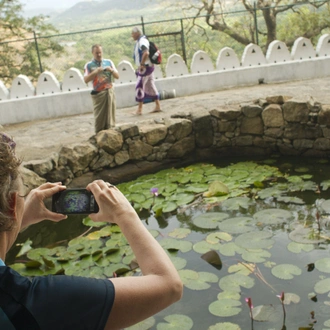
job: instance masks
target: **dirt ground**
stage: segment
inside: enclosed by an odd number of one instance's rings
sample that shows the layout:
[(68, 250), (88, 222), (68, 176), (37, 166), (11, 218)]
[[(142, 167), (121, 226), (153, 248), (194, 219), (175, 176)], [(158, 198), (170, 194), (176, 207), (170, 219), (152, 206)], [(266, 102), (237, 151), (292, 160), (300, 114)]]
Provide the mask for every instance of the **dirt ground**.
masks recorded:
[[(181, 112), (198, 112), (204, 110), (210, 110), (215, 108), (236, 107), (241, 103), (249, 102), (259, 98), (263, 98), (276, 95), (286, 95), (305, 100), (311, 97), (316, 101), (326, 104), (330, 104), (330, 77), (316, 79), (274, 84), (263, 84), (255, 86), (228, 89), (219, 91), (183, 97), (174, 98), (161, 101), (162, 112), (156, 113), (150, 113), (154, 106), (153, 104), (144, 104), (144, 111), (142, 116), (137, 116), (132, 114), (137, 108), (133, 107), (117, 109), (116, 114), (116, 120), (117, 124), (136, 122), (149, 119), (160, 119)], [(94, 133), (94, 120), (91, 108), (91, 113), (82, 115), (55, 118), (51, 119), (34, 121), (2, 126), (0, 124), (0, 129), (13, 137), (17, 144), (17, 153), (25, 161), (43, 159), (50, 155), (53, 152), (58, 152), (62, 146), (74, 143), (87, 141)]]

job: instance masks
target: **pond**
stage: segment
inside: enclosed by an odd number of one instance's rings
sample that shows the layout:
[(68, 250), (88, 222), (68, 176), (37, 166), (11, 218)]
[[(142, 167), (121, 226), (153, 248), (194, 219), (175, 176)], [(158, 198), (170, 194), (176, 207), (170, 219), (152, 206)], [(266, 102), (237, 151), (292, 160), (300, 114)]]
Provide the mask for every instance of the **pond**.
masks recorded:
[[(328, 160), (275, 158), (246, 160), (232, 159), (214, 163), (201, 163), (177, 169), (170, 169), (142, 176), (136, 180), (118, 185), (137, 210), (143, 222), (170, 255), (184, 283), (184, 295), (182, 300), (139, 325), (129, 329), (191, 329), (198, 330), (211, 329), (237, 330), (298, 329), (330, 329), (330, 258), (329, 251), (330, 229), (330, 177)], [(43, 274), (78, 274), (82, 276), (111, 277), (115, 273), (120, 276), (139, 274), (139, 269), (134, 266), (134, 256), (117, 226), (110, 226), (106, 224), (91, 228), (89, 219), (76, 216), (57, 224), (48, 222), (29, 228), (18, 236), (18, 242), (24, 245), (12, 248), (7, 260), (17, 271), (28, 276)], [(15, 258), (22, 247), (24, 253)]]

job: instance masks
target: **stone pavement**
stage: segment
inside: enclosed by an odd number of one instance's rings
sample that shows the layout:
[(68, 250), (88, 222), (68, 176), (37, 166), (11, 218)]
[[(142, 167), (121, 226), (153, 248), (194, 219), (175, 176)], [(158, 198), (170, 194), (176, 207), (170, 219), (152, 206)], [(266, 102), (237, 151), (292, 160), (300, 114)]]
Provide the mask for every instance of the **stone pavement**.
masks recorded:
[[(144, 112), (142, 116), (138, 116), (131, 114), (137, 109), (134, 107), (117, 109), (116, 118), (117, 125), (125, 123), (135, 123), (143, 120), (154, 119), (159, 119), (183, 112), (198, 112), (204, 110), (211, 110), (215, 108), (237, 108), (239, 104), (249, 102), (259, 98), (263, 98), (276, 95), (286, 95), (305, 100), (311, 97), (315, 100), (323, 104), (330, 104), (330, 77), (316, 79), (274, 84), (264, 84), (253, 86), (234, 88), (184, 97), (179, 97), (161, 101), (162, 112), (158, 113), (150, 113), (155, 104), (144, 104)], [(62, 146), (74, 143), (87, 141), (94, 133), (94, 121), (92, 112), (89, 114), (80, 115), (27, 122), (16, 124), (0, 126), (0, 129), (13, 137), (17, 144), (17, 154), (25, 161), (41, 159), (45, 158), (53, 152), (58, 152)]]

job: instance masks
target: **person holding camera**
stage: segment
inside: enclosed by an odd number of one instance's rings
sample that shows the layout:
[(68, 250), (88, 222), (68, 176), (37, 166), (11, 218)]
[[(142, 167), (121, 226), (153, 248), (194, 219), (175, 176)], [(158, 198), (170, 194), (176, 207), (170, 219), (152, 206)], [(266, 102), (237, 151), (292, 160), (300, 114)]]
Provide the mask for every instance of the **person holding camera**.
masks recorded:
[(45, 207), (44, 200), (67, 188), (59, 182), (43, 184), (39, 187), (30, 191), (26, 198), (22, 194), (24, 188), (20, 171), (21, 160), (15, 155), (15, 142), (6, 134), (0, 132), (0, 275), (0, 329), (13, 330), (70, 330), (74, 329), (97, 330), (123, 329), (141, 321), (164, 309), (181, 298), (183, 289), (182, 283), (177, 271), (166, 253), (142, 223), (134, 209), (122, 193), (114, 186), (102, 180), (93, 181), (85, 188), (94, 195), (99, 207), (99, 211), (89, 215), (93, 221), (104, 221), (118, 225), (133, 250), (143, 276), (119, 277), (108, 279), (99, 279), (62, 275), (39, 276), (28, 279), (5, 265), (6, 254), (14, 243), (20, 230), (46, 219), (57, 222), (66, 219), (67, 215), (53, 212)]
[(113, 62), (109, 59), (103, 59), (103, 52), (101, 44), (96, 44), (92, 46), (93, 60), (85, 64), (84, 71), (84, 80), (86, 84), (91, 81), (93, 81), (93, 89), (91, 93), (94, 109), (95, 129), (95, 133), (104, 130), (115, 127), (115, 121), (116, 103), (115, 94), (113, 86), (114, 78), (118, 80), (119, 75)]

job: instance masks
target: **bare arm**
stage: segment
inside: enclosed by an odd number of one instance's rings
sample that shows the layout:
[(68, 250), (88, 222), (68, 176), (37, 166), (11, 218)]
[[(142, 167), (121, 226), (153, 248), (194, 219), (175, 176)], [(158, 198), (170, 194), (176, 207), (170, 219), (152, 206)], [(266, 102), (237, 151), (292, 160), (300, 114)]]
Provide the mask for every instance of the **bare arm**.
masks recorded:
[(88, 185), (87, 189), (91, 190), (95, 196), (100, 208), (98, 213), (90, 215), (91, 219), (95, 221), (106, 221), (118, 224), (135, 254), (136, 258), (144, 276), (134, 277), (122, 277), (111, 279), (115, 288), (115, 300), (105, 328), (107, 330), (121, 329), (139, 322), (153, 315), (175, 302), (181, 298), (183, 289), (181, 280), (173, 264), (163, 249), (145, 227), (141, 221), (133, 208), (122, 193), (115, 187), (108, 187), (105, 182), (98, 180)]
[(149, 52), (148, 48), (147, 48), (144, 46), (142, 46), (142, 55), (139, 69), (140, 71), (144, 70), (144, 67), (145, 63), (149, 58)]

